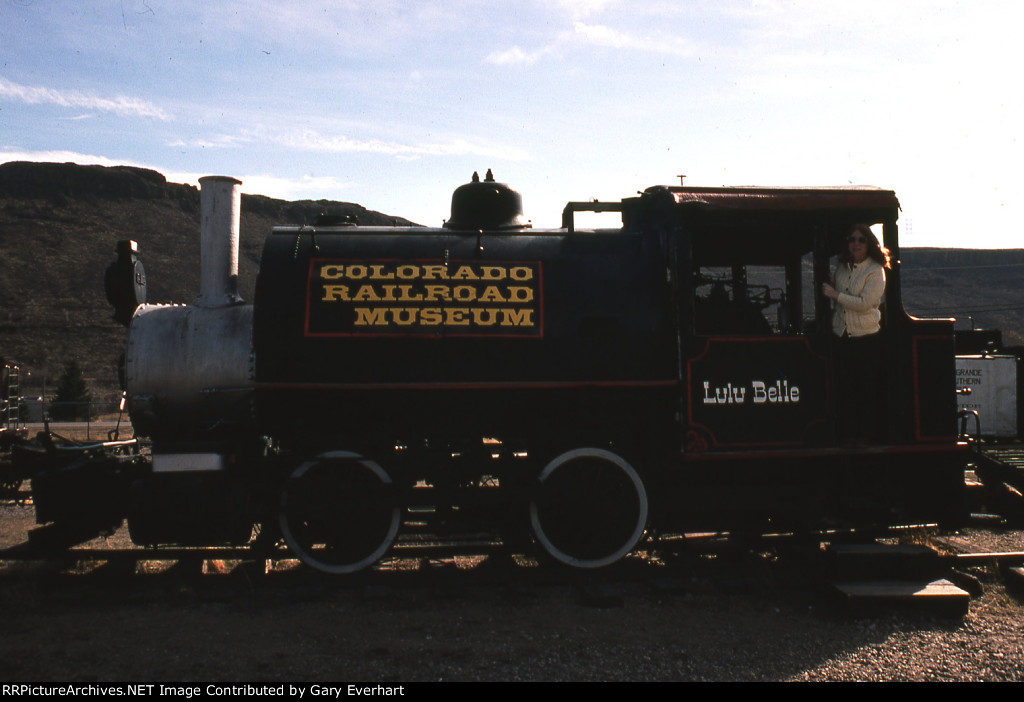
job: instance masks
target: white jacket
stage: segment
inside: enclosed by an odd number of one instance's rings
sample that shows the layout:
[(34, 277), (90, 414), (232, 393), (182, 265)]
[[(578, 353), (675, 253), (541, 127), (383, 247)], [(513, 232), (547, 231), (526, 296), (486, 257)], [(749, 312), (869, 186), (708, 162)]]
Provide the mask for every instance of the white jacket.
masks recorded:
[(860, 337), (876, 333), (880, 330), (881, 313), (879, 309), (885, 290), (885, 269), (870, 257), (857, 264), (840, 263), (835, 272), (835, 288), (839, 294), (835, 302), (833, 317), (833, 331), (838, 336)]

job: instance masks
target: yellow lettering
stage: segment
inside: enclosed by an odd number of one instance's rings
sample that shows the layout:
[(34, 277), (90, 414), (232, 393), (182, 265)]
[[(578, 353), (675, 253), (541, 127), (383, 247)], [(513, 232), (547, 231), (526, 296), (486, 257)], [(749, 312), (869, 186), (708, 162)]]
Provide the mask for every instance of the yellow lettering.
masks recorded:
[(510, 286), (508, 301), (515, 303), (523, 303), (533, 301), (533, 292), (532, 288), (523, 286)]
[(466, 308), (445, 308), (445, 325), (456, 326), (466, 326), (470, 324), (470, 320), (467, 315), (469, 310)]
[(425, 265), (422, 270), (422, 277), (424, 280), (445, 279), (447, 278), (447, 272), (444, 265)]
[(473, 271), (471, 266), (465, 265), (461, 265), (451, 277), (451, 279), (458, 280), (478, 280), (479, 276)]
[(394, 322), (399, 325), (404, 326), (412, 325), (416, 320), (417, 314), (417, 308), (390, 308)]
[(321, 299), (324, 301), (334, 301), (339, 300), (346, 301), (350, 300), (348, 292), (349, 289), (347, 285), (324, 285), (324, 295)]
[(410, 292), (414, 286), (411, 285), (399, 285), (398, 287), (400, 292), (399, 301), (419, 301), (423, 299), (423, 293), (418, 293), (414, 294)]
[(379, 301), (380, 299), (376, 293), (372, 285), (362, 285), (352, 297), (352, 301)]
[(474, 300), (476, 296), (476, 289), (471, 286), (456, 286), (453, 291), (453, 296), (456, 301), (465, 302)]
[(355, 326), (386, 326), (387, 324), (385, 313), (385, 308), (354, 308), (356, 313), (356, 317)]
[[(498, 310), (493, 308), (474, 308), (472, 311), (474, 324), (478, 326), (491, 326), (497, 323), (497, 314)], [(485, 313), (488, 317), (484, 317)]]
[(425, 288), (425, 299), (428, 301), (434, 301), (439, 300), (450, 301), (450, 291), (448, 287), (444, 285), (427, 285)]
[(503, 280), (506, 276), (506, 269), (502, 267), (490, 266), (483, 266), (481, 269), (481, 279), (490, 281), (491, 280)]
[[(438, 327), (467, 328), (465, 333), (493, 327), (529, 329), (538, 326), (536, 300), (539, 295), (539, 280), (533, 265), (505, 265), (464, 262), (458, 265), (386, 262), (368, 261), (354, 263), (345, 261), (319, 264), (318, 274), (322, 292), (320, 303), (362, 303), (367, 306), (351, 305), (354, 329)], [(401, 307), (386, 306), (397, 302), (407, 304)], [(360, 282), (336, 284), (339, 280)]]
[(518, 310), (508, 309), (502, 309), (503, 317), (501, 322), (501, 326), (523, 326), (530, 327), (534, 326), (532, 319), (533, 310), (529, 309), (522, 309)]
[(442, 320), (442, 312), (441, 308), (425, 308), (421, 310), (420, 317), (421, 324), (428, 326), (433, 326), (441, 324)]
[(487, 286), (479, 299), (480, 302), (506, 302), (505, 298), (501, 293), (498, 286)]

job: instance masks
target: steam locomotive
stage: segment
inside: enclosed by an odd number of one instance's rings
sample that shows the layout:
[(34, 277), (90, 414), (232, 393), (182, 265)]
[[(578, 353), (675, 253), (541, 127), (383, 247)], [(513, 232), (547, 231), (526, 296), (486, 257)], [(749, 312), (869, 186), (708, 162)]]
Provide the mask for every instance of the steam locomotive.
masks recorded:
[[(275, 227), (266, 239), (252, 305), (237, 295), (239, 181), (224, 177), (202, 178), (202, 284), (192, 305), (146, 305), (144, 272), (134, 242), (123, 242), (107, 276), (108, 295), (128, 329), (123, 369), (125, 394), (136, 435), (152, 437), (151, 456), (105, 454), (85, 457), (40, 472), (33, 484), (39, 518), (82, 534), (127, 522), (134, 542), (147, 545), (247, 544), (254, 536), (281, 541), (309, 567), (346, 574), (371, 566), (411, 532), (450, 535), (487, 532), (577, 568), (600, 568), (624, 558), (646, 534), (718, 530), (755, 533), (928, 523), (955, 525), (964, 518), (964, 445), (956, 436), (953, 321), (915, 319), (902, 310), (898, 262), (889, 275), (883, 311), (884, 399), (876, 409), (886, 432), (873, 446), (850, 449), (840, 443), (829, 302), (817, 293), (853, 223), (879, 226), (895, 262), (900, 258), (895, 193), (872, 187), (798, 188), (653, 187), (618, 202), (569, 202), (558, 229), (534, 229), (524, 217), (520, 194), (488, 173), (454, 190), (450, 218), (440, 227), (363, 227), (346, 218), (324, 216), (310, 225)], [(614, 218), (612, 228), (583, 228), (581, 212)]]

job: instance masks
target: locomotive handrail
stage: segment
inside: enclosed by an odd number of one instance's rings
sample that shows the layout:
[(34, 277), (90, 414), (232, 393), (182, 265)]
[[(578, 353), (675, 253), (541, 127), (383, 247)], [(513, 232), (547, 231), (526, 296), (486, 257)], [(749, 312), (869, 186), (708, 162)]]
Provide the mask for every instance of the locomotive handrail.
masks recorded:
[[(958, 413), (959, 429), (958, 436), (962, 438), (975, 438), (981, 436), (980, 417), (978, 411), (974, 410), (961, 409)], [(972, 435), (968, 430), (968, 426), (970, 418), (973, 418), (975, 431)]]
[(624, 206), (622, 202), (600, 202), (592, 201), (590, 202), (568, 202), (563, 210), (562, 219), (562, 228), (566, 229), (569, 234), (573, 234), (575, 230), (574, 223), (574, 212), (624, 212)]

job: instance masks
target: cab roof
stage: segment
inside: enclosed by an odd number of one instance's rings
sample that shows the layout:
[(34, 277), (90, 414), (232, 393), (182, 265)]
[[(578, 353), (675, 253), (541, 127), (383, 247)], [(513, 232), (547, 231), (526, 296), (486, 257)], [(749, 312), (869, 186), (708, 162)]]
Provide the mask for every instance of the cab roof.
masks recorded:
[(704, 205), (712, 208), (755, 210), (818, 211), (825, 210), (872, 210), (899, 209), (899, 203), (893, 191), (871, 186), (803, 187), (713, 187), (658, 186), (649, 190), (659, 190), (669, 193), (678, 205)]

